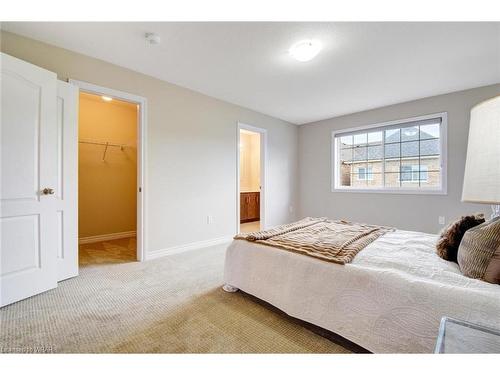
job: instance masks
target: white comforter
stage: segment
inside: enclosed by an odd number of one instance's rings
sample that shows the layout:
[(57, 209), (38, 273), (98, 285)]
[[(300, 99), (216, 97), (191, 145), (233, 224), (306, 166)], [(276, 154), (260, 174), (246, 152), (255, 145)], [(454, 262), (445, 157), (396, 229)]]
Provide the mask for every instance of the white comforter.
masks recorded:
[(457, 264), (440, 259), (435, 253), (436, 236), (417, 232), (395, 231), (381, 237), (362, 250), (350, 264), (344, 265), (333, 264), (310, 257), (242, 240), (234, 240), (227, 250), (224, 281), (229, 284), (272, 304), (290, 315), (334, 332), (375, 353), (429, 353), (433, 351), (438, 332), (441, 316), (448, 316), (494, 327), (500, 327), (500, 286), (464, 277), (459, 270)]

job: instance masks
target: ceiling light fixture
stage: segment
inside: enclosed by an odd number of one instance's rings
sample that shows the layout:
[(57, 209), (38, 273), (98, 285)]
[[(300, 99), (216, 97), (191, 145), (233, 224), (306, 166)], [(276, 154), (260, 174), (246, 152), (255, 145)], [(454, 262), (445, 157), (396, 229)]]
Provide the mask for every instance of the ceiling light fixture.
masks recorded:
[(101, 99), (104, 101), (109, 102), (113, 100), (114, 99), (108, 96), (101, 96)]
[(302, 62), (306, 62), (312, 60), (316, 56), (317, 56), (320, 51), (322, 47), (321, 43), (316, 40), (304, 40), (293, 44), (289, 51), (290, 55), (297, 60)]

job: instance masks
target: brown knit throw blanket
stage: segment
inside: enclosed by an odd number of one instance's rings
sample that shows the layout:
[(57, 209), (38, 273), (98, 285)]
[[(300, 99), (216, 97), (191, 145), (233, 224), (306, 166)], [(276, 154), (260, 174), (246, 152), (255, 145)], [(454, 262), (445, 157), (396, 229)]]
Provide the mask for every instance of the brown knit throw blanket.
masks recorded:
[(236, 235), (234, 239), (246, 240), (314, 257), (322, 260), (341, 264), (350, 263), (359, 251), (379, 237), (388, 232), (394, 230), (393, 228), (355, 223), (341, 220), (333, 221), (326, 218), (312, 218), (308, 217), (297, 222), (283, 225), (268, 230)]

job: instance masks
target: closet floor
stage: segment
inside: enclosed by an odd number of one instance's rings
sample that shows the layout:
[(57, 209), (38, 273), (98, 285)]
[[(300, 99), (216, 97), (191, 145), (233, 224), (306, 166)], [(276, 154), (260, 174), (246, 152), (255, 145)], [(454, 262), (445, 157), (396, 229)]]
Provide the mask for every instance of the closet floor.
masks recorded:
[(260, 229), (260, 221), (256, 221), (252, 222), (244, 223), (240, 224), (240, 233), (245, 233), (259, 231)]
[(126, 238), (79, 245), (79, 265), (81, 266), (101, 264), (136, 262), (136, 237), (129, 237), (131, 238)]

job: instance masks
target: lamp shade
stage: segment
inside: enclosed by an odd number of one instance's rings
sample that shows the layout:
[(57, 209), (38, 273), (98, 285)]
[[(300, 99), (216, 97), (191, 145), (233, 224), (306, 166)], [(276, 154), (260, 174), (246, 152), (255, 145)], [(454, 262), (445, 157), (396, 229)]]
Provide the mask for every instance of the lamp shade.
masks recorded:
[(500, 204), (500, 95), (481, 103), (472, 108), (471, 113), (466, 162), (462, 197), (462, 201), (489, 204)]

